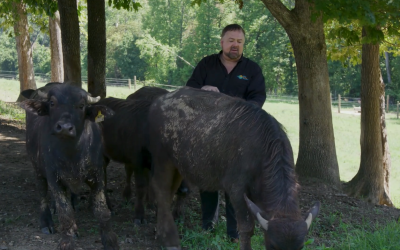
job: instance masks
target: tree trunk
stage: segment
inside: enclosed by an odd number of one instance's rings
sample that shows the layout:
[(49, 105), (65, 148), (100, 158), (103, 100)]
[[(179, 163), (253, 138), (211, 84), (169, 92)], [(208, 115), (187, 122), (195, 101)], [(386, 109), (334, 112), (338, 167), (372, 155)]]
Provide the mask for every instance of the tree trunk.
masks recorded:
[(51, 59), (51, 82), (63, 82), (64, 78), (63, 60), (62, 47), (61, 33), (60, 22), (60, 16), (59, 11), (56, 11), (53, 18), (49, 16), (49, 29), (50, 37)]
[(334, 186), (340, 188), (340, 179), (336, 153), (332, 119), (332, 114), (330, 102), (330, 91), (326, 51), (326, 46), (323, 26), (323, 22), (321, 17), (314, 21), (311, 20), (311, 2), (307, 0), (297, 0), (294, 10), (289, 11), (279, 0), (262, 0), (263, 2), (273, 15), (284, 28), (288, 35), (294, 52), (297, 69), (299, 90), (298, 95), (299, 99), (300, 119), (300, 134), (299, 151), (296, 166), (296, 172), (300, 180), (306, 178), (316, 178)]
[(388, 141), (385, 117), (385, 98), (384, 83), (382, 77), (380, 77), (380, 85), (382, 94), (380, 97), (380, 118), (381, 134), (382, 138), (383, 160), (384, 182), (385, 193), (388, 197), (384, 198), (387, 200), (387, 204), (393, 204), (390, 200), (389, 180), (390, 180), (391, 161)]
[(77, 2), (74, 0), (58, 0), (58, 7), (60, 15), (61, 32), (62, 42), (63, 61), (64, 69), (64, 82), (73, 85), (80, 87), (82, 86), (81, 75), (80, 47), (80, 41), (79, 22), (77, 8)]
[[(345, 190), (349, 195), (363, 198), (374, 204), (381, 204), (392, 205), (388, 194), (385, 190), (388, 186), (388, 179), (386, 187), (384, 178), (389, 178), (390, 166), (390, 158), (387, 143), (387, 138), (384, 117), (384, 88), (379, 63), (379, 43), (376, 44), (363, 44), (362, 49), (361, 86), (361, 136), (360, 140), (361, 148), (361, 161), (359, 171), (351, 181), (346, 184)], [(363, 28), (363, 36), (367, 35), (365, 29)]]
[[(14, 26), (14, 30), (16, 42), (16, 46), (18, 57), (18, 64), (20, 87), (20, 92), (27, 89), (36, 89), (36, 83), (34, 77), (34, 71), (32, 57), (32, 49), (30, 41), (29, 27), (26, 10), (26, 6), (21, 2), (17, 2), (13, 4), (14, 6), (14, 11), (13, 15), (15, 23)], [(17, 101), (21, 101), (19, 97)]]
[(101, 96), (101, 98), (106, 98), (106, 85), (105, 81), (106, 69), (106, 32), (105, 9), (105, 0), (87, 0), (88, 20), (88, 92), (95, 96)]

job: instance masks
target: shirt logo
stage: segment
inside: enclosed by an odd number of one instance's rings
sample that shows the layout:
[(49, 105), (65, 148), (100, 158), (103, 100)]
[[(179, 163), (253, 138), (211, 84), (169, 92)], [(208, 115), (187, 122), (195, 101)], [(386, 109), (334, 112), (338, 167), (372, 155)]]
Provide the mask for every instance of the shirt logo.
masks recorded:
[(236, 76), (240, 79), (244, 80), (248, 80), (248, 78), (246, 76), (242, 75), (241, 75)]

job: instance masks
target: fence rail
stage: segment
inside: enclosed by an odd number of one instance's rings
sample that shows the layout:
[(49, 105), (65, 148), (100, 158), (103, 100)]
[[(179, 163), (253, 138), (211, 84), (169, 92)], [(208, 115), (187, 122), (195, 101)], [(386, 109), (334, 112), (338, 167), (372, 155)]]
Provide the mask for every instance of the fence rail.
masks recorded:
[[(174, 90), (183, 86), (163, 84), (155, 83), (151, 81), (142, 81), (136, 80), (136, 76), (132, 79), (112, 78), (106, 78), (106, 86), (132, 88), (136, 88), (137, 85), (148, 86), (156, 86), (168, 89), (169, 90)], [(331, 96), (331, 105), (338, 109), (338, 113), (340, 113), (341, 109), (352, 109), (357, 112), (361, 112), (361, 98), (353, 97), (343, 97), (340, 95), (335, 96)], [(267, 94), (266, 102), (280, 102), (298, 104), (298, 96), (281, 95), (271, 94)], [(0, 71), (0, 78), (18, 80), (18, 72), (10, 71)], [(389, 96), (387, 96), (386, 101), (386, 112), (390, 112), (390, 109), (399, 113), (399, 103), (389, 103)], [(50, 82), (50, 76), (46, 74), (35, 73), (35, 79), (40, 82)], [(82, 76), (82, 82), (87, 84), (87, 76)]]
[[(136, 80), (135, 82), (135, 76), (133, 79), (113, 78), (106, 78), (106, 86), (119, 87), (124, 87), (131, 88), (133, 83), (134, 87), (136, 81), (136, 85), (151, 86), (155, 86), (166, 87), (170, 89), (175, 89), (181, 87), (181, 86), (163, 84), (155, 83), (151, 81), (144, 81)], [(0, 71), (0, 78), (4, 79), (13, 80), (18, 80), (19, 76), (18, 72), (10, 71)], [(39, 82), (49, 82), (51, 81), (51, 77), (47, 74), (37, 73), (35, 73), (35, 80)], [(86, 84), (88, 80), (86, 76), (82, 76), (82, 82)]]

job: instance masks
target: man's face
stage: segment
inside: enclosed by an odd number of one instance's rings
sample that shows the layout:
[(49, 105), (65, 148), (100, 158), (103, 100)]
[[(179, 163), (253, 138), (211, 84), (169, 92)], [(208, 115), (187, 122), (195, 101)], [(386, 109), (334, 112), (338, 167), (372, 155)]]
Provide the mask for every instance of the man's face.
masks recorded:
[(239, 30), (234, 30), (236, 31), (227, 31), (220, 41), (222, 50), (224, 55), (231, 59), (239, 59), (241, 56), (243, 52), (243, 47), (245, 40), (243, 32)]

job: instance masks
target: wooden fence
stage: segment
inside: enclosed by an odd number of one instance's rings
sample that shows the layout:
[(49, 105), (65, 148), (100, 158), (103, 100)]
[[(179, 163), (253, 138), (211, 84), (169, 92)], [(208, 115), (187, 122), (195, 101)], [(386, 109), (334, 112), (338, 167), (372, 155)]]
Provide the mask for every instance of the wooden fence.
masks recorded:
[[(119, 87), (127, 87), (127, 88), (136, 90), (138, 85), (149, 86), (157, 86), (169, 89), (171, 90), (174, 89), (181, 87), (181, 86), (161, 84), (152, 82), (153, 81), (140, 81), (136, 79), (136, 76), (134, 76), (133, 79), (111, 78), (106, 78), (106, 86)], [(0, 71), (0, 78), (5, 79), (14, 80), (18, 80), (18, 72), (10, 71)], [(35, 74), (35, 80), (38, 82), (50, 82), (50, 76), (46, 74), (36, 73)], [(87, 76), (82, 76), (82, 82), (87, 84)]]

